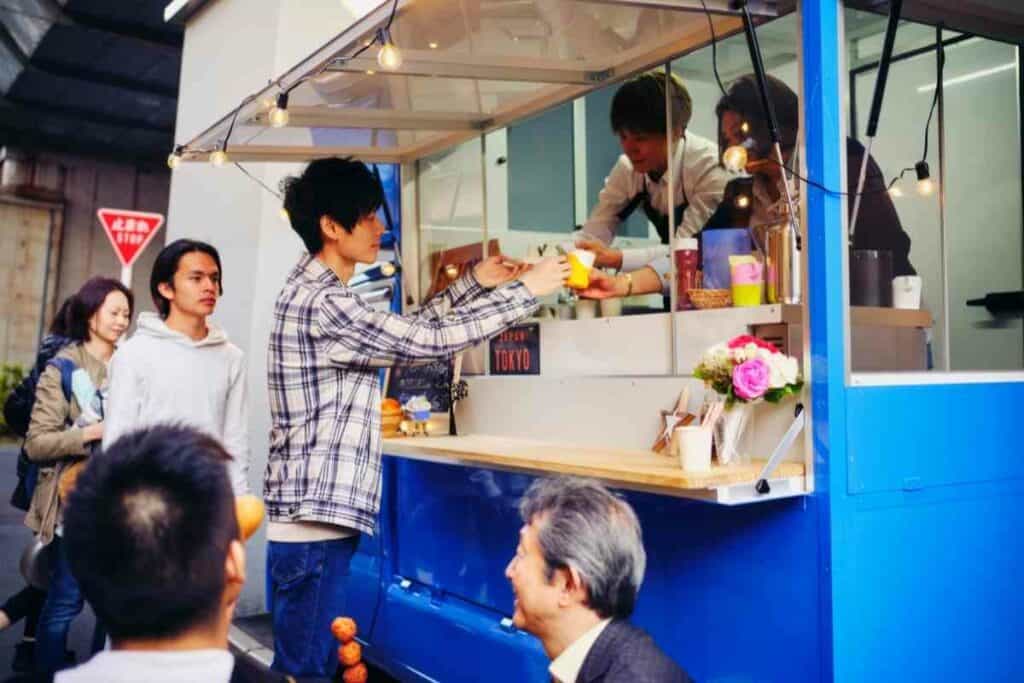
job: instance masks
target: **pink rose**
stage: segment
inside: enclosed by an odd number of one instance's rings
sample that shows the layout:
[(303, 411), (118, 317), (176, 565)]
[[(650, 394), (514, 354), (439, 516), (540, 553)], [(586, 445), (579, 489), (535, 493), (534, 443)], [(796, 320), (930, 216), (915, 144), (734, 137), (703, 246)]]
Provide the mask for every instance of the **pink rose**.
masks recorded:
[(734, 392), (739, 399), (751, 401), (762, 397), (769, 387), (770, 371), (768, 364), (760, 358), (754, 358), (736, 366), (733, 370), (732, 377)]

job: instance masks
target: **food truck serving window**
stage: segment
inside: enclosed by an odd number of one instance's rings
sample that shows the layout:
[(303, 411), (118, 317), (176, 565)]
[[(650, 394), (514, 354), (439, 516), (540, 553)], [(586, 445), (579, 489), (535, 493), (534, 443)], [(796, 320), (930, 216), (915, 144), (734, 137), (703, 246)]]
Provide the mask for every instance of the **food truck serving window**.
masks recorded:
[[(1024, 300), (1021, 129), (1020, 53), (1015, 44), (912, 22), (899, 24), (880, 116), (848, 260), (850, 315), (849, 354), (852, 384), (1014, 380), (1024, 365)], [(859, 174), (887, 18), (848, 7), (845, 14), (848, 79), (848, 112), (847, 175)]]

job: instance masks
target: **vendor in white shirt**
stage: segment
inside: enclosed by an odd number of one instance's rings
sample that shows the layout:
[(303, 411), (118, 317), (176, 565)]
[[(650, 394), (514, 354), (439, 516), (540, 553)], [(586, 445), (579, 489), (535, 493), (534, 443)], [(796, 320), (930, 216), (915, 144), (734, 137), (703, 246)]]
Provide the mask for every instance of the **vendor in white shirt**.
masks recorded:
[[(666, 137), (665, 74), (660, 71), (640, 75), (623, 84), (612, 99), (611, 124), (624, 152), (607, 177), (596, 206), (577, 237), (577, 246), (597, 252), (595, 266), (614, 268), (631, 274), (646, 291), (667, 290), (669, 277), (668, 156)], [(720, 204), (726, 184), (734, 177), (721, 166), (716, 143), (686, 130), (692, 115), (692, 100), (681, 80), (674, 76), (670, 80), (671, 119), (673, 124), (674, 197), (676, 237), (695, 236)], [(610, 246), (621, 223), (637, 210), (642, 210), (657, 231), (662, 244), (644, 248), (618, 249)]]

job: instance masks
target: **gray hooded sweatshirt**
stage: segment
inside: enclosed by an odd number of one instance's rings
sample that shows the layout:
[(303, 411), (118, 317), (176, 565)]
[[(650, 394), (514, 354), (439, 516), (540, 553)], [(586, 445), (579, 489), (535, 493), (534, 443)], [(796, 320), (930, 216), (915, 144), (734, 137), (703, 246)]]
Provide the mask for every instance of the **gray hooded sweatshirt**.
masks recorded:
[(103, 446), (107, 447), (123, 434), (142, 427), (171, 423), (194, 427), (218, 439), (233, 458), (228, 468), (235, 495), (249, 493), (247, 479), (249, 458), (246, 371), (243, 351), (229, 342), (223, 330), (208, 322), (208, 337), (198, 341), (171, 329), (154, 313), (141, 313), (136, 333), (116, 351), (109, 365), (109, 393), (106, 405)]

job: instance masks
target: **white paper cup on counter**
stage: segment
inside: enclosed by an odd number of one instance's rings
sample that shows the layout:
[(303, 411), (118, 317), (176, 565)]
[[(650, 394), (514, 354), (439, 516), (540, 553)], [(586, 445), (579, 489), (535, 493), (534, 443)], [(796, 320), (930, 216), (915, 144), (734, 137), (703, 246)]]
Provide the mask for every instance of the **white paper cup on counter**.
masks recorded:
[(622, 302), (621, 298), (615, 297), (599, 300), (600, 317), (614, 317), (622, 315)]
[(920, 309), (922, 292), (922, 277), (916, 276), (899, 276), (894, 278), (892, 282), (892, 293), (893, 307), (899, 309), (909, 309), (916, 310)]
[(672, 430), (672, 450), (680, 459), (682, 470), (690, 472), (711, 472), (711, 464), (712, 430), (698, 426), (683, 426)]
[(598, 303), (596, 300), (588, 299), (579, 299), (575, 305), (575, 314), (577, 319), (590, 319), (598, 317)]

